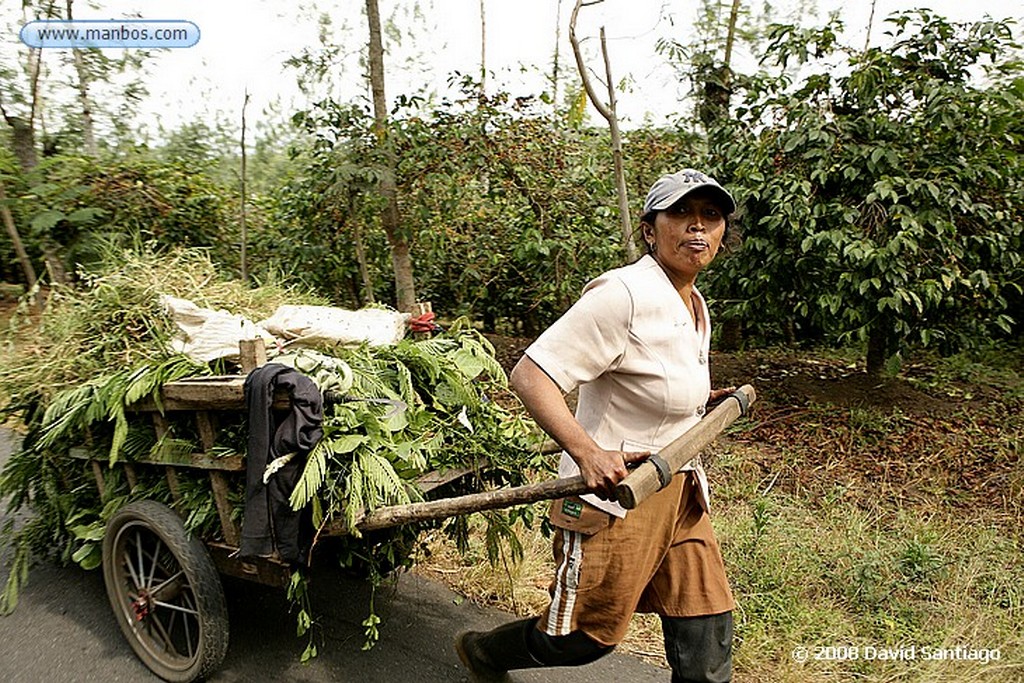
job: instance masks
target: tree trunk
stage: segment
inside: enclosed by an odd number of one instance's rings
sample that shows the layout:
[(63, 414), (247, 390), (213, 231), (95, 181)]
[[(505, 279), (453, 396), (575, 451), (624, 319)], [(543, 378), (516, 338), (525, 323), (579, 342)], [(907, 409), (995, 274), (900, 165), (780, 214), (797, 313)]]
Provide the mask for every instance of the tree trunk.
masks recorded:
[(555, 42), (553, 57), (551, 81), (552, 85), (552, 104), (554, 112), (557, 116), (559, 109), (558, 93), (559, 87), (560, 55), (560, 23), (562, 0), (557, 0)]
[[(28, 292), (34, 292), (37, 282), (36, 274), (22, 242), (11, 212), (7, 204), (7, 197), (5, 187), (0, 180), (0, 213), (6, 230), (12, 242), (26, 281)], [(33, 294), (34, 298), (38, 295)]]
[(723, 351), (737, 351), (742, 348), (743, 340), (743, 332), (742, 319), (735, 317), (731, 317), (720, 321), (717, 326), (720, 332), (718, 348)]
[(741, 0), (733, 0), (731, 9), (727, 36), (724, 57), (724, 64), (727, 68), (731, 68), (731, 61), (733, 48), (735, 40), (736, 29)]
[[(87, 155), (94, 158), (98, 155), (94, 132), (94, 126), (91, 107), (88, 94), (88, 72), (85, 65), (82, 49), (73, 48), (72, 52), (74, 65), (78, 79), (77, 86), (82, 118), (82, 128), (83, 144)], [(66, 7), (67, 13), (66, 17), (69, 21), (73, 19), (73, 13), (72, 8), (74, 0), (66, 0)]]
[(5, 118), (12, 131), (12, 138), (13, 150), (21, 169), (26, 173), (34, 170), (38, 163), (36, 148), (34, 127), (31, 122), (26, 122), (23, 118), (16, 116), (9, 116)]
[(606, 74), (609, 99), (609, 111), (611, 115), (608, 119), (612, 146), (613, 162), (623, 245), (628, 261), (632, 262), (639, 258), (638, 250), (634, 239), (627, 192), (622, 155), (622, 143), (617, 116), (617, 103), (614, 83), (612, 77), (604, 26), (600, 30), (600, 39)]
[(372, 278), (371, 279), (362, 233), (362, 228), (358, 221), (354, 221), (352, 225), (353, 239), (355, 253), (362, 283), (363, 293), (362, 297), (366, 303), (375, 303), (375, 296)]
[(479, 88), (481, 97), (486, 96), (486, 79), (487, 75), (486, 64), (486, 23), (485, 0), (479, 0), (480, 10), (481, 39), (480, 48), (480, 84)]
[(891, 355), (891, 346), (888, 326), (885, 320), (880, 319), (870, 326), (868, 334), (866, 361), (868, 376), (879, 377)]
[(872, 0), (870, 13), (866, 29), (866, 33), (864, 50), (865, 52), (869, 49), (870, 45), (871, 34), (876, 8), (877, 0)]
[(70, 281), (64, 263), (60, 245), (48, 238), (42, 246), (44, 260), (51, 282), (57, 284), (66, 284)]
[[(731, 8), (724, 52), (724, 59), (722, 65), (708, 64), (702, 72), (703, 97), (699, 107), (699, 115), (707, 131), (712, 131), (717, 123), (726, 120), (729, 115), (732, 79), (731, 61), (736, 35), (741, 0), (733, 0)], [(716, 146), (716, 141), (711, 140), (712, 147)]]
[(380, 191), (386, 202), (382, 217), (383, 227), (390, 246), (396, 289), (396, 305), (400, 311), (410, 311), (416, 303), (416, 298), (408, 234), (401, 228), (397, 199), (397, 189), (395, 177), (395, 159), (393, 149), (387, 140), (387, 107), (385, 93), (383, 54), (379, 9), (377, 0), (366, 0), (367, 17), (369, 28), (369, 64), (376, 133), (378, 142), (384, 152), (385, 165), (380, 182)]
[(248, 283), (247, 245), (248, 239), (247, 212), (247, 162), (246, 139), (246, 111), (250, 96), (246, 89), (244, 96), (241, 118), (240, 150), (241, 156), (240, 181), (241, 206), (240, 211), (241, 246), (240, 253), (240, 271), (242, 283)]

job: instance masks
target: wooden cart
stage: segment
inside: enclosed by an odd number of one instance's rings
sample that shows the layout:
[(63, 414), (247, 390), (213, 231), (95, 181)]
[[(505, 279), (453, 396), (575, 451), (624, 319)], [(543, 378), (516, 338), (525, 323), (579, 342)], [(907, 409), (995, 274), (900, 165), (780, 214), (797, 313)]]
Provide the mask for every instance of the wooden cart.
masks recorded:
[[(245, 474), (243, 455), (215, 456), (219, 425), (226, 413), (244, 412), (244, 375), (183, 379), (162, 386), (160, 404), (147, 400), (130, 406), (133, 412), (148, 414), (158, 437), (168, 432), (169, 419), (193, 419), (202, 450), (171, 462), (166, 460), (140, 460), (118, 463), (130, 487), (134, 487), (142, 468), (157, 468), (166, 479), (173, 500), (180, 500), (179, 472), (184, 468), (206, 472), (219, 519), (222, 540), (200, 540), (186, 531), (182, 518), (169, 506), (153, 500), (134, 501), (120, 509), (106, 524), (102, 564), (107, 594), (119, 626), (139, 659), (156, 675), (168, 681), (191, 681), (209, 676), (219, 667), (227, 651), (229, 626), (220, 573), (276, 587), (287, 586), (293, 570), (285, 563), (270, 557), (242, 561), (236, 556), (241, 532), (232, 514), (229, 492), (243, 487), (230, 481)], [(439, 519), (455, 515), (583, 493), (587, 490), (580, 477), (377, 510), (360, 521), (359, 530), (383, 529), (418, 520)], [(428, 473), (415, 482), (426, 495), (473, 473), (464, 469)], [(653, 466), (650, 472), (638, 469), (627, 479), (630, 499), (641, 500), (646, 493), (633, 493), (659, 488)], [(723, 428), (745, 410), (745, 404), (689, 443), (690, 458), (714, 438)], [(72, 456), (90, 460), (100, 494), (104, 494), (106, 464), (83, 449), (72, 449)], [(243, 346), (242, 371), (248, 371), (267, 360), (260, 346)], [(345, 526), (335, 523), (324, 529), (327, 536), (349, 533)], [(274, 404), (286, 409), (288, 397), (277, 396)]]
[[(179, 471), (184, 468), (206, 472), (219, 519), (221, 539), (202, 541), (187, 532), (182, 519), (171, 507), (153, 500), (135, 501), (123, 507), (108, 522), (104, 538), (102, 565), (108, 598), (125, 637), (142, 662), (156, 674), (167, 681), (191, 681), (208, 676), (219, 667), (227, 650), (229, 627), (220, 574), (282, 588), (288, 585), (293, 571), (288, 564), (272, 557), (242, 560), (236, 557), (240, 536), (239, 523), (233, 518), (229, 491), (244, 489), (245, 463), (243, 455), (214, 456), (218, 424), (222, 413), (244, 411), (244, 376), (222, 376), (172, 382), (162, 388), (161, 412), (152, 400), (133, 405), (131, 410), (150, 414), (158, 437), (166, 433), (170, 417), (186, 415), (195, 421), (203, 450), (174, 461), (146, 459), (117, 463), (131, 488), (135, 487), (143, 467), (161, 470), (176, 503), (180, 498)], [(415, 482), (426, 495), (473, 472), (467, 469), (428, 473)], [(106, 464), (84, 449), (72, 449), (72, 457), (89, 460), (102, 498), (104, 493)], [(346, 532), (336, 524), (324, 531), (328, 535)], [(286, 407), (288, 398), (281, 395), (279, 406)]]

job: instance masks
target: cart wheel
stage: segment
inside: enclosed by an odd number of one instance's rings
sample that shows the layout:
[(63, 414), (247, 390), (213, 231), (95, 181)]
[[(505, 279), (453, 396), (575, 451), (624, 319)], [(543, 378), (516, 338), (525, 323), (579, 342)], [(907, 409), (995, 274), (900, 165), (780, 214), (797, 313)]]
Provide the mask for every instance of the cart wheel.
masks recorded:
[(228, 644), (228, 620), (222, 584), (208, 553), (199, 540), (188, 536), (180, 518), (168, 507), (154, 501), (138, 501), (125, 506), (108, 521), (103, 544), (103, 567), (107, 594), (119, 625), (135, 653), (150, 670), (167, 681), (188, 682), (209, 675), (222, 663)]

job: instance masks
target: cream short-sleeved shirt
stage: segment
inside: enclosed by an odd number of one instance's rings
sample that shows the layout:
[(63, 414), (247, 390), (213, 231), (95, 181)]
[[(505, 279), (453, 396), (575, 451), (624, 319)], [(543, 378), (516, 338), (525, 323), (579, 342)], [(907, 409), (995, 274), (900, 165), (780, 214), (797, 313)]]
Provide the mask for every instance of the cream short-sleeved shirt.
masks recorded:
[[(695, 322), (662, 267), (649, 254), (631, 265), (611, 270), (587, 284), (580, 299), (524, 352), (549, 375), (565, 393), (579, 387), (576, 418), (600, 447), (611, 450), (657, 452), (697, 424), (703, 416), (710, 389), (708, 362), (710, 326), (706, 302), (697, 290), (693, 291), (698, 318)], [(700, 503), (707, 511), (709, 499), (708, 480), (698, 459), (682, 469), (694, 469), (700, 483)], [(627, 511), (617, 504), (589, 495), (583, 497), (587, 502), (618, 517), (624, 517)], [(559, 476), (565, 478), (580, 474), (575, 461), (563, 451), (559, 466)]]

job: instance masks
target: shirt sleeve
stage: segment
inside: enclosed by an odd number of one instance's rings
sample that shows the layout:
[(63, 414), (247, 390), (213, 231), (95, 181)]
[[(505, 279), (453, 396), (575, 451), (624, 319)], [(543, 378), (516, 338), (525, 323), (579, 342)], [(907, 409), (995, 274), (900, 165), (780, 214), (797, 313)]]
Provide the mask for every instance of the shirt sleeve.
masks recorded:
[(560, 318), (541, 334), (525, 353), (555, 381), (563, 392), (569, 392), (579, 385), (595, 379), (621, 362), (626, 348), (632, 311), (632, 299), (624, 283), (617, 277), (602, 276), (589, 283), (580, 299)]

